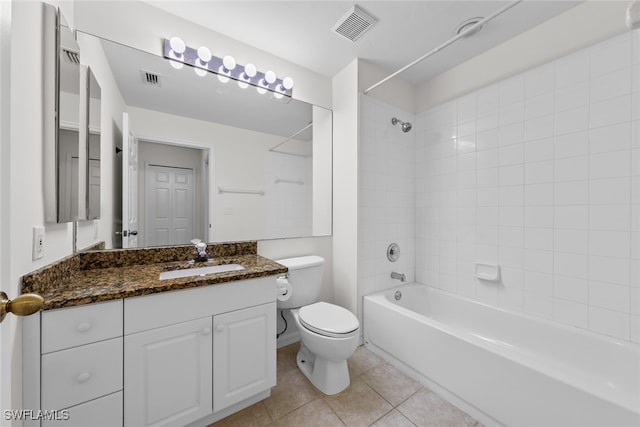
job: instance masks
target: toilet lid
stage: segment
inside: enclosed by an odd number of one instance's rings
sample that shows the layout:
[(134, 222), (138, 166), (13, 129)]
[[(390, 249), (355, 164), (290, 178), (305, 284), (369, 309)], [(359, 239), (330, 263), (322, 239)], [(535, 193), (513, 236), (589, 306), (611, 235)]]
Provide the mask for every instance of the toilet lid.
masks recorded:
[(349, 311), (342, 307), (324, 302), (319, 302), (299, 308), (299, 321), (307, 328), (319, 334), (328, 336), (339, 337), (356, 331), (359, 327), (358, 319)]

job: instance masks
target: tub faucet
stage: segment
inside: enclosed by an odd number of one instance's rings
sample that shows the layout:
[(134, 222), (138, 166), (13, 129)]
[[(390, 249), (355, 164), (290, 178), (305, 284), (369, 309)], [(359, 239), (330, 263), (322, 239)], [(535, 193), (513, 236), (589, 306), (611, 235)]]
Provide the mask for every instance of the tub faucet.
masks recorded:
[(405, 282), (406, 278), (405, 274), (401, 274), (396, 272), (391, 272), (391, 278), (393, 279), (397, 279), (401, 281), (401, 282)]

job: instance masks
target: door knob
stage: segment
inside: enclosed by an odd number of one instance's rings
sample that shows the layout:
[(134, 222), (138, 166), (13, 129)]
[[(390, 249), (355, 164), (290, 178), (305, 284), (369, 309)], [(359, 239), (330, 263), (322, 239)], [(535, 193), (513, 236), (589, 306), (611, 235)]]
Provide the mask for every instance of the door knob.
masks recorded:
[(4, 292), (0, 292), (0, 322), (5, 319), (6, 314), (10, 312), (16, 315), (23, 316), (34, 314), (42, 309), (44, 302), (44, 298), (38, 294), (32, 293), (22, 294), (13, 300), (9, 300), (7, 294)]

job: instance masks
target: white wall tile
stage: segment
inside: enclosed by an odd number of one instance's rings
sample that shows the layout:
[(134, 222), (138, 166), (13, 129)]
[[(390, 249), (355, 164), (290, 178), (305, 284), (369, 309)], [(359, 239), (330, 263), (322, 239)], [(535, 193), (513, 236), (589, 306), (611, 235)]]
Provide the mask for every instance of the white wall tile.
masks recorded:
[(631, 169), (630, 152), (626, 150), (619, 151), (594, 154), (589, 156), (589, 178), (594, 179), (613, 178), (631, 176)]
[(611, 179), (594, 179), (589, 182), (589, 199), (590, 203), (595, 205), (604, 204), (622, 204), (629, 203), (629, 197), (631, 190), (631, 183), (629, 178), (613, 178)]
[(522, 164), (524, 160), (524, 144), (511, 144), (513, 145), (500, 146), (499, 151), (499, 162), (500, 166), (505, 166), (518, 164)]
[(589, 253), (592, 255), (611, 257), (615, 257), (630, 258), (630, 233), (623, 231), (613, 231), (591, 230), (589, 234)]
[(541, 162), (534, 162), (525, 164), (525, 176), (524, 180), (525, 184), (531, 184), (548, 183), (553, 182), (554, 178), (554, 161), (543, 161)]
[(554, 205), (554, 184), (547, 183), (543, 184), (539, 184), (525, 185), (525, 205), (531, 206), (550, 205)]
[(569, 229), (554, 229), (554, 245), (553, 247), (555, 251), (572, 253), (575, 254), (589, 254), (589, 233), (587, 230)]
[(589, 101), (589, 86), (587, 82), (583, 82), (557, 90), (555, 93), (555, 111), (558, 112), (575, 109), (588, 105)]
[(484, 188), (495, 187), (499, 186), (499, 168), (487, 168), (489, 169), (477, 170), (477, 188)]
[(588, 305), (582, 304), (572, 301), (560, 299), (554, 299), (554, 314), (553, 319), (559, 322), (583, 328), (587, 328), (588, 324)]
[(525, 249), (523, 253), (524, 255), (524, 269), (527, 271), (542, 272), (550, 275), (554, 273), (554, 253), (551, 251), (532, 249)]
[(589, 284), (589, 305), (596, 307), (604, 308), (625, 313), (630, 313), (630, 288), (627, 286), (591, 281)]
[(554, 133), (554, 129), (555, 119), (553, 115), (545, 115), (527, 120), (524, 124), (524, 136), (526, 141), (530, 141), (545, 138), (552, 137)]
[(631, 211), (629, 205), (591, 205), (589, 208), (589, 229), (594, 230), (630, 231), (631, 227)]
[(589, 178), (589, 159), (586, 155), (581, 157), (573, 157), (558, 159), (555, 160), (554, 169), (554, 180), (557, 182), (568, 181), (585, 180)]
[(590, 218), (589, 213), (589, 207), (586, 205), (577, 205), (573, 206), (556, 206), (554, 209), (554, 225), (556, 228), (571, 229), (583, 229), (585, 230), (589, 228), (589, 222)]
[(587, 255), (576, 254), (570, 253), (554, 252), (554, 274), (564, 276), (587, 279), (589, 276), (589, 261)]
[(499, 245), (502, 247), (520, 248), (524, 247), (524, 227), (510, 227), (504, 226), (499, 228)]
[(629, 149), (631, 146), (631, 125), (629, 121), (617, 124), (590, 130), (589, 135), (589, 149), (591, 153), (600, 153), (619, 150)]
[(606, 41), (594, 46), (590, 49), (591, 57), (591, 63), (590, 74), (592, 78), (631, 66), (633, 57), (632, 52), (632, 40), (628, 32), (620, 36)]
[(552, 62), (536, 68), (525, 73), (525, 95), (527, 99), (548, 93), (554, 90), (555, 70), (555, 64)]
[(562, 276), (554, 276), (554, 297), (566, 300), (577, 302), (583, 304), (588, 304), (589, 300), (589, 282), (585, 279)]
[(525, 163), (541, 161), (548, 160), (552, 160), (554, 157), (554, 142), (553, 138), (544, 138), (544, 139), (529, 141), (525, 141), (524, 155), (524, 159)]
[(556, 159), (568, 157), (574, 157), (586, 155), (589, 153), (589, 133), (585, 131), (572, 133), (557, 136), (555, 137), (554, 152), (554, 156)]
[(523, 275), (524, 284), (524, 288), (527, 293), (535, 294), (543, 296), (552, 296), (553, 292), (553, 278), (552, 274), (530, 271), (524, 271), (524, 277)]
[(524, 101), (525, 97), (525, 81), (523, 75), (518, 75), (505, 80), (500, 83), (500, 105), (503, 106), (514, 104), (514, 103)]
[(590, 82), (589, 94), (590, 94), (590, 103), (597, 103), (609, 99), (614, 98), (628, 94), (632, 91), (632, 67), (628, 67), (617, 71), (593, 78)]
[(630, 281), (630, 260), (627, 258), (618, 258), (599, 256), (589, 256), (589, 280), (624, 285), (629, 285)]
[(524, 230), (524, 247), (528, 249), (532, 249), (545, 250), (550, 251), (554, 249), (554, 233), (553, 229), (549, 228), (536, 228), (526, 227)]
[(525, 217), (524, 222), (525, 227), (546, 228), (552, 228), (554, 225), (554, 206), (525, 206), (524, 213)]
[(519, 185), (523, 185), (524, 181), (524, 165), (520, 164), (520, 165), (505, 166), (499, 168), (499, 180), (500, 186)]
[(512, 104), (501, 107), (499, 111), (500, 116), (499, 121), (500, 126), (505, 126), (516, 123), (522, 122), (524, 120), (525, 102), (518, 102), (513, 104)]
[(499, 153), (500, 153), (499, 148), (495, 148), (491, 149), (483, 150), (477, 152), (477, 168), (482, 169), (498, 167), (499, 165), (499, 158), (500, 160)]
[[(524, 122), (518, 122), (510, 125), (504, 126), (499, 128), (499, 142), (500, 146), (512, 144), (520, 143), (524, 141)], [(540, 120), (538, 119), (531, 119), (534, 120)]]
[(592, 104), (590, 107), (589, 128), (596, 128), (606, 126), (631, 120), (632, 114), (632, 99), (631, 94)]
[(588, 200), (589, 182), (585, 180), (581, 181), (560, 182), (554, 184), (554, 201), (556, 205), (572, 205), (587, 204)]
[(589, 330), (622, 339), (628, 340), (630, 336), (630, 318), (629, 314), (619, 312), (597, 307), (590, 306), (589, 309)]
[[(555, 135), (560, 135), (568, 133), (574, 133), (588, 129), (589, 121), (589, 107), (579, 107), (581, 108), (572, 109), (560, 112), (555, 115)], [(598, 117), (596, 121), (598, 123), (602, 123), (606, 119), (602, 117)]]
[(558, 60), (555, 65), (555, 87), (558, 89), (577, 83), (586, 81), (589, 79), (590, 71), (590, 56), (588, 51), (583, 50), (572, 54)]
[(525, 291), (523, 304), (525, 313), (537, 316), (544, 318), (551, 319), (553, 315), (553, 299), (549, 296), (542, 296), (534, 293), (530, 293)]
[(524, 119), (527, 120), (547, 115), (554, 110), (554, 95), (553, 91), (548, 93), (531, 98), (527, 98), (525, 102), (525, 114)]

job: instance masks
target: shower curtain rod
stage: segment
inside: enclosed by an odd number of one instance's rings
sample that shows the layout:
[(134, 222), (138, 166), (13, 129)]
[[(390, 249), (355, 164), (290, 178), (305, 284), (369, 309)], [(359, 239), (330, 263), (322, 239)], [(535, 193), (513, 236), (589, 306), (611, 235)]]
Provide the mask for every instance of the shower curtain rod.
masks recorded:
[(513, 7), (524, 0), (516, 0), (481, 20), (437, 47), (404, 67), (391, 74), (365, 90), (363, 93), (366, 94), (394, 77), (424, 60), (455, 42), (466, 35), (478, 29), (482, 26)]

